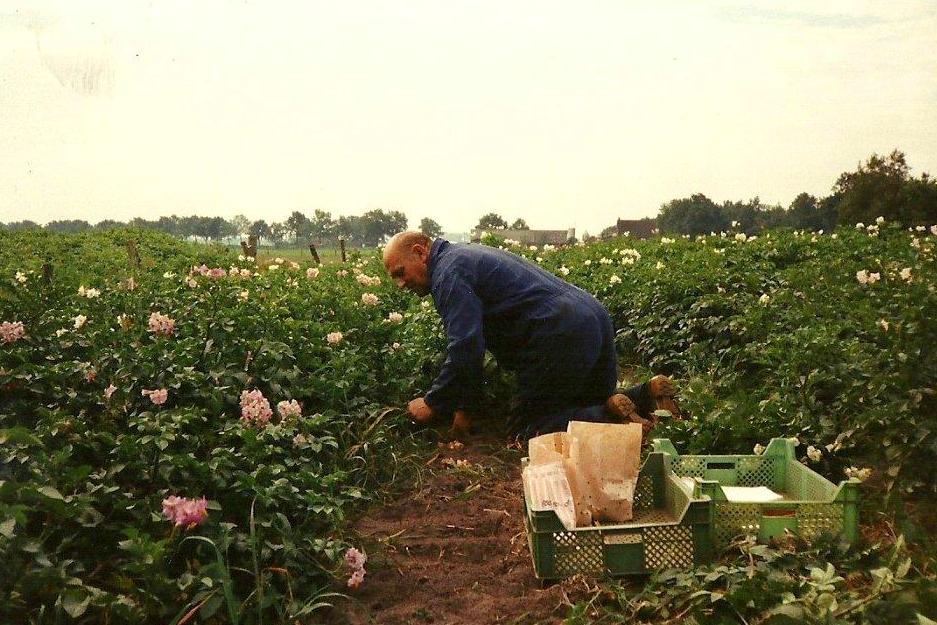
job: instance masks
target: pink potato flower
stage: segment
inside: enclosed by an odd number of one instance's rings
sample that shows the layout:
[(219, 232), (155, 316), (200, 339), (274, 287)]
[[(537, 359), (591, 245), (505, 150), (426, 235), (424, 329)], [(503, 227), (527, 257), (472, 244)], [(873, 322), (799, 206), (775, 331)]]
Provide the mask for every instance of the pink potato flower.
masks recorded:
[(168, 397), (168, 389), (163, 388), (163, 389), (150, 390), (144, 389), (140, 392), (142, 396), (148, 396), (151, 402), (155, 405), (161, 405), (165, 403)]
[(199, 499), (192, 499), (184, 498), (173, 495), (166, 498), (162, 501), (162, 513), (169, 520), (173, 522), (176, 527), (183, 526), (189, 529), (203, 522), (208, 517), (207, 508), (207, 501), (204, 496)]
[(173, 334), (175, 329), (175, 321), (169, 317), (158, 312), (152, 312), (148, 321), (148, 330), (156, 335), (168, 336)]
[(25, 330), (22, 322), (13, 322), (3, 321), (0, 325), (0, 339), (4, 343), (11, 343), (17, 341), (25, 336)]
[(294, 399), (289, 401), (280, 401), (277, 405), (277, 411), (282, 420), (286, 420), (292, 418), (297, 418), (301, 416), (302, 411), (301, 406), (297, 400)]
[(241, 420), (246, 423), (261, 426), (266, 425), (270, 420), (273, 413), (268, 400), (265, 398), (260, 390), (256, 389), (252, 391), (242, 391), (240, 398), (241, 414)]
[(350, 577), (347, 581), (348, 588), (357, 589), (363, 583), (366, 572), (364, 566), (367, 560), (367, 554), (353, 547), (347, 550), (344, 556), (345, 563), (351, 571)]

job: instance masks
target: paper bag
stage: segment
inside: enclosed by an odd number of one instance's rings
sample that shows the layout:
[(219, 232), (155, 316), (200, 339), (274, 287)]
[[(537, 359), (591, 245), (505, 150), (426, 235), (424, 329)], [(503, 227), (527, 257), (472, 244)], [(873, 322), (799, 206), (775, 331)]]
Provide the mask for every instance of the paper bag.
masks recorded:
[(554, 510), (566, 529), (572, 529), (576, 527), (576, 513), (572, 494), (564, 465), (562, 460), (539, 464), (528, 464), (523, 473), (523, 479), (530, 496), (530, 503), (532, 510)]
[(568, 458), (566, 464), (571, 490), (577, 496), (574, 505), (577, 515), (577, 522), (583, 522), (587, 519), (593, 522), (620, 523), (631, 520), (633, 516), (632, 505), (635, 485), (639, 468), (642, 431), (640, 424), (609, 424), (572, 421), (568, 427)]

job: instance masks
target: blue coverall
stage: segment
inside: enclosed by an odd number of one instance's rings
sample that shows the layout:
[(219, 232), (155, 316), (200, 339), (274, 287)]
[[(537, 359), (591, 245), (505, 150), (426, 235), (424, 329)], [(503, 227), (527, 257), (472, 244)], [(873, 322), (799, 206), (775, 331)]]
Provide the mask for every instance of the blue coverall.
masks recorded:
[(457, 409), (471, 409), (481, 393), (483, 357), (487, 348), (504, 368), (516, 373), (519, 389), (519, 412), (526, 424), (522, 436), (564, 430), (569, 420), (606, 421), (602, 407), (617, 385), (613, 324), (607, 311), (593, 296), (516, 255), (487, 246), (458, 244), (439, 239), (432, 243), (428, 261), (429, 288), (448, 337), (447, 359), (424, 400), (435, 413), (448, 414)]

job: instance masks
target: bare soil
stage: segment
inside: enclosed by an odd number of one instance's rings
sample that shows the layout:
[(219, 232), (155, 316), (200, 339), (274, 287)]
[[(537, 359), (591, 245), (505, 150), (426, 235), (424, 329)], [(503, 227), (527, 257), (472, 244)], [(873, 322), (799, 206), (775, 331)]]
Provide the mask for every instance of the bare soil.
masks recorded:
[(581, 582), (569, 581), (544, 588), (534, 575), (524, 524), (520, 470), (521, 451), (493, 435), (470, 436), (464, 445), (439, 443), (438, 452), (427, 461), (428, 474), (417, 488), (396, 501), (365, 514), (354, 526), (368, 557), (366, 581), (357, 590), (344, 590), (350, 597), (337, 603), (326, 622), (338, 625), (378, 624), (389, 625), (434, 623), (450, 625), (500, 623), (525, 624), (560, 624), (569, 606), (587, 589)]

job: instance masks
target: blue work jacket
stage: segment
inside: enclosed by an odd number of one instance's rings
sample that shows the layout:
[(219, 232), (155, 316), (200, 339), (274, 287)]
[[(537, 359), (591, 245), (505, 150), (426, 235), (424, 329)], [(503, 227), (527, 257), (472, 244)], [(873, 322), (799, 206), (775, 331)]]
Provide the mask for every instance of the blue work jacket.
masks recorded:
[[(444, 325), (448, 340), (447, 359), (424, 400), (436, 413), (447, 414), (458, 409), (472, 409), (481, 392), (484, 351), (489, 350), (505, 369), (522, 372), (551, 364), (570, 356), (559, 351), (557, 337), (573, 332), (585, 351), (595, 350), (595, 354), (578, 354), (588, 360), (597, 357), (602, 341), (595, 318), (607, 318), (607, 312), (591, 295), (518, 256), (492, 247), (473, 244), (454, 244), (437, 238), (432, 245), (428, 260), (428, 276), (432, 298)], [(596, 340), (581, 341), (583, 334), (593, 334)], [(589, 318), (589, 325), (582, 324), (583, 317)]]

